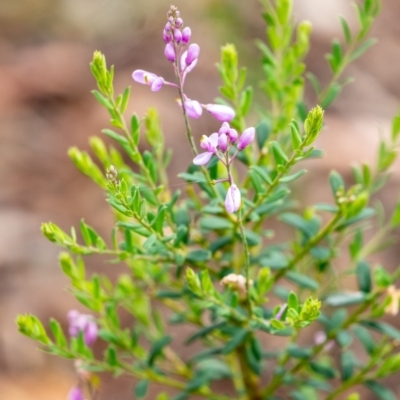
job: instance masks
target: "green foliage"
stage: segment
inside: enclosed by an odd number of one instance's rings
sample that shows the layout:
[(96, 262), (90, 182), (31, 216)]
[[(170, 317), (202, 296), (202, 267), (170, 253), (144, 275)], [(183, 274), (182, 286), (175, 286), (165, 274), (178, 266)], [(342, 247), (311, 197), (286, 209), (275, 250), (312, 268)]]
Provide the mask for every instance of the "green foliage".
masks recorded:
[[(170, 160), (157, 110), (151, 107), (143, 117), (134, 114), (125, 119), (131, 93), (130, 87), (116, 96), (113, 84), (114, 69), (107, 67), (104, 55), (96, 51), (90, 66), (98, 88), (92, 94), (109, 115), (111, 128), (101, 131), (116, 147), (92, 136), (89, 141), (94, 157), (76, 148), (69, 149), (69, 156), (77, 168), (103, 190), (115, 220), (110, 237), (103, 237), (84, 220), (70, 234), (52, 222), (42, 224), (42, 232), (47, 239), (68, 251), (60, 254), (60, 268), (70, 281), (69, 291), (93, 316), (104, 351), (101, 355), (85, 342), (84, 331), (73, 337), (65, 335), (63, 325), (51, 318), (48, 332), (36, 316), (20, 315), (17, 320), (19, 331), (39, 343), (41, 348), (54, 355), (77, 360), (85, 373), (110, 372), (115, 375), (128, 374), (137, 380), (132, 394), (139, 400), (147, 397), (153, 383), (173, 388), (177, 393), (175, 399), (205, 398), (214, 400), (277, 399), (277, 395), (293, 399), (337, 398), (353, 386), (364, 385), (380, 399), (392, 399), (394, 395), (379, 380), (400, 371), (400, 358), (394, 351), (400, 339), (400, 331), (382, 318), (387, 313), (396, 314), (399, 308), (400, 292), (396, 287), (400, 269), (389, 271), (370, 257), (392, 244), (393, 234), (400, 224), (400, 203), (386, 216), (371, 200), (388, 180), (400, 142), (400, 113), (394, 117), (390, 135), (380, 142), (375, 165), (354, 164), (352, 180), (333, 170), (327, 179), (332, 191), (330, 203), (302, 206), (296, 185), (307, 171), (299, 166), (302, 161), (320, 156), (322, 152), (313, 147), (324, 126), (324, 111), (338, 96), (349, 80), (343, 80), (344, 69), (375, 42), (367, 35), (380, 8), (378, 0), (364, 0), (356, 5), (360, 28), (352, 30), (344, 18), (340, 18), (344, 42), (335, 38), (327, 58), (333, 79), (323, 88), (316, 76), (306, 72), (304, 61), (310, 45), (311, 23), (304, 21), (296, 24), (292, 12), (293, 0), (261, 0), (268, 42), (258, 41), (264, 75), (260, 90), (267, 98), (267, 104), (260, 104), (254, 142), (240, 153), (241, 169), (215, 157), (204, 168), (192, 164), (180, 175), (187, 193), (171, 192), (166, 169)], [(233, 43), (223, 46), (217, 68), (222, 80), (219, 103), (233, 106), (236, 115), (230, 126), (241, 132), (247, 128), (246, 118), (254, 119), (253, 88), (246, 85), (246, 69), (240, 66), (238, 53)], [(112, 280), (102, 273), (87, 273), (83, 257), (99, 255), (110, 263), (126, 264), (126, 270)], [(224, 162), (231, 182), (234, 176), (241, 193), (241, 205), (237, 212), (228, 214), (224, 202), (228, 187), (220, 175)], [(211, 389), (213, 381), (230, 380), (235, 393), (228, 396)], [(304, 100), (306, 76), (316, 92), (317, 105), (313, 107)], [(189, 121), (185, 118), (187, 139), (196, 155)], [(273, 348), (271, 336), (281, 336), (279, 347)], [(358, 400), (358, 394), (348, 391), (348, 400)], [(313, 342), (310, 324), (319, 329)], [(160, 393), (156, 400), (169, 400), (168, 394)], [(289, 231), (285, 241), (275, 232)], [(374, 223), (378, 226), (377, 231), (365, 233)], [(177, 348), (177, 342), (194, 348)], [(363, 348), (362, 359), (356, 348)]]

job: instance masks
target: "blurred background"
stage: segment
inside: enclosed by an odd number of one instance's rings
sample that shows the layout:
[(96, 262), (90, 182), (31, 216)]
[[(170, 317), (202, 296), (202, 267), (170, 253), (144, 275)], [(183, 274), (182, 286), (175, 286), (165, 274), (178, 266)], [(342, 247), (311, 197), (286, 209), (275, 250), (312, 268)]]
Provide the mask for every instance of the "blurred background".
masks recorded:
[[(181, 182), (175, 176), (190, 160), (189, 146), (182, 139), (184, 132), (179, 110), (173, 100), (176, 95), (170, 87), (155, 93), (131, 80), (133, 69), (142, 68), (172, 80), (172, 69), (164, 57), (161, 35), (170, 1), (150, 0), (1, 0), (0, 13), (0, 394), (1, 400), (63, 399), (76, 380), (71, 363), (51, 357), (37, 350), (34, 343), (17, 333), (15, 319), (17, 314), (32, 312), (44, 321), (53, 316), (65, 324), (67, 311), (78, 306), (65, 289), (67, 282), (58, 267), (57, 256), (60, 249), (47, 242), (40, 234), (40, 222), (53, 221), (67, 231), (82, 218), (106, 237), (113, 222), (102, 192), (74, 169), (66, 154), (69, 147), (74, 146), (87, 150), (89, 136), (101, 135), (100, 130), (108, 125), (107, 113), (89, 93), (96, 86), (88, 68), (94, 50), (101, 50), (116, 68), (115, 83), (118, 91), (129, 85), (133, 86), (130, 110), (142, 115), (151, 104), (159, 108), (168, 147), (173, 147), (175, 156), (169, 172), (172, 184)], [(347, 87), (327, 114), (326, 127), (318, 143), (325, 152), (325, 158), (308, 165), (310, 172), (302, 182), (301, 200), (304, 204), (331, 199), (326, 175), (333, 167), (349, 178), (351, 163), (373, 160), (379, 136), (389, 133), (390, 120), (400, 106), (400, 2), (383, 1), (383, 8), (372, 33), (380, 42), (348, 69), (347, 74), (355, 77), (355, 82)], [(237, 44), (241, 62), (251, 68), (250, 81), (256, 84), (262, 75), (254, 38), (264, 38), (265, 27), (259, 12), (261, 8), (258, 1), (211, 0), (191, 1), (176, 0), (174, 4), (180, 9), (184, 22), (192, 28), (193, 40), (201, 46), (200, 60), (187, 82), (187, 93), (206, 103), (216, 98), (219, 79), (215, 64), (219, 59), (219, 47), (229, 41)], [(331, 75), (324, 57), (334, 36), (342, 38), (337, 14), (344, 15), (352, 24), (357, 23), (350, 0), (297, 0), (295, 14), (297, 19), (309, 19), (313, 25), (312, 50), (307, 59), (308, 67), (325, 83)], [(100, 399), (132, 399), (132, 381), (121, 379), (104, 385)], [(391, 183), (379, 196), (386, 207), (393, 207), (399, 192), (400, 176), (398, 162)], [(218, 124), (207, 115), (193, 124), (197, 136), (214, 131)], [(398, 265), (400, 251), (396, 247), (380, 258), (389, 268)], [(116, 274), (118, 269), (91, 258), (87, 265), (93, 270)]]

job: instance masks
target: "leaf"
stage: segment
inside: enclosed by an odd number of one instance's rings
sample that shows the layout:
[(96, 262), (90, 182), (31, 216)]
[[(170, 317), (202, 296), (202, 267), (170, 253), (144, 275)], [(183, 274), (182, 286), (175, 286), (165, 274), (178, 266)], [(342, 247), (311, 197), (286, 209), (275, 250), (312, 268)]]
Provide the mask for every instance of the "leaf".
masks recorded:
[(222, 350), (222, 354), (228, 354), (235, 350), (238, 346), (244, 342), (248, 334), (247, 330), (242, 328), (238, 328), (231, 338), (225, 345)]
[(350, 352), (342, 352), (340, 358), (340, 363), (341, 377), (342, 381), (346, 381), (351, 378), (354, 372), (354, 370), (357, 364), (353, 354)]
[(272, 182), (272, 181), (268, 173), (266, 168), (259, 166), (255, 165), (251, 165), (253, 166), (250, 166), (250, 171), (254, 171), (266, 184), (270, 185)]
[(345, 189), (345, 185), (343, 179), (339, 173), (335, 171), (332, 171), (330, 174), (329, 179), (330, 185), (334, 196), (336, 199), (338, 192), (339, 192)]
[(214, 217), (205, 217), (201, 219), (199, 224), (201, 229), (210, 230), (231, 230), (232, 228), (232, 224), (229, 220), (219, 217)]
[(162, 354), (163, 348), (170, 344), (171, 340), (172, 342), (172, 337), (167, 335), (163, 337), (155, 342), (153, 344), (149, 352), (149, 354), (147, 364), (150, 366), (152, 366), (157, 357), (158, 357)]
[(196, 340), (205, 337), (212, 332), (220, 328), (225, 325), (227, 325), (225, 321), (211, 325), (207, 326), (201, 329), (194, 334), (192, 335), (186, 340), (186, 344), (190, 344)]
[(207, 358), (209, 359), (204, 359), (198, 362), (195, 367), (196, 373), (195, 375), (200, 374), (208, 376), (208, 380), (217, 380), (226, 378), (230, 378), (232, 375), (230, 368), (226, 363), (218, 359), (214, 358)]
[(340, 93), (342, 89), (341, 85), (337, 83), (334, 83), (329, 89), (327, 93), (321, 102), (321, 107), (324, 109), (328, 108)]
[(388, 336), (393, 339), (398, 340), (400, 340), (400, 331), (394, 327), (386, 323), (378, 321), (374, 321), (364, 320), (366, 321), (361, 321), (360, 324), (370, 329), (371, 329)]
[(293, 181), (299, 178), (304, 175), (304, 174), (308, 172), (306, 169), (303, 169), (294, 174), (285, 176), (280, 179), (280, 182), (284, 183), (288, 183)]
[(286, 278), (290, 281), (296, 284), (302, 288), (313, 290), (318, 290), (319, 286), (318, 282), (316, 281), (312, 278), (306, 275), (299, 273), (295, 271), (290, 271), (286, 274)]
[(364, 208), (358, 215), (354, 217), (349, 219), (340, 225), (336, 228), (339, 232), (340, 231), (346, 228), (351, 225), (371, 217), (375, 215), (376, 213), (375, 209), (371, 208)]
[(277, 165), (286, 165), (287, 161), (288, 163), (288, 158), (282, 149), (279, 143), (275, 141), (274, 141), (270, 143), (272, 151), (275, 161)]
[(306, 75), (310, 82), (317, 96), (318, 95), (321, 93), (321, 86), (317, 78), (314, 74), (309, 72)]
[(366, 261), (359, 261), (357, 264), (356, 270), (358, 285), (359, 289), (363, 292), (367, 293), (371, 292), (372, 284), (370, 266)]
[(362, 44), (351, 54), (349, 58), (349, 62), (351, 62), (355, 60), (361, 56), (365, 51), (377, 42), (378, 41), (374, 38), (369, 38), (371, 39), (368, 39)]
[(311, 361), (309, 364), (312, 370), (318, 374), (328, 379), (332, 379), (336, 377), (336, 371), (331, 367), (333, 366), (328, 366), (317, 362)]
[(97, 90), (93, 90), (92, 93), (98, 102), (109, 110), (113, 110), (113, 106), (110, 100), (105, 97), (99, 92)]
[(393, 392), (384, 386), (379, 383), (375, 381), (369, 380), (364, 383), (364, 385), (376, 395), (381, 400), (396, 400), (397, 397), (395, 396)]
[(340, 17), (340, 21), (342, 26), (343, 31), (346, 43), (349, 44), (351, 43), (352, 37), (350, 29), (348, 24), (346, 20), (342, 17)]
[(367, 352), (367, 353), (371, 355), (374, 353), (375, 349), (375, 344), (376, 342), (367, 329), (359, 325), (353, 325), (352, 329), (357, 338), (361, 343)]
[(325, 303), (330, 306), (337, 307), (352, 305), (357, 304), (364, 302), (367, 297), (366, 296), (364, 292), (340, 292), (332, 294), (325, 298)]
[(256, 127), (256, 138), (258, 146), (260, 150), (263, 148), (271, 133), (271, 125), (269, 121), (270, 120), (263, 119)]
[(198, 250), (194, 250), (189, 253), (186, 257), (186, 261), (187, 260), (194, 263), (208, 261), (212, 256), (211, 252), (209, 250), (199, 249)]
[(146, 379), (142, 379), (144, 380), (140, 380), (136, 385), (134, 391), (136, 398), (141, 399), (145, 397), (147, 393), (149, 384), (149, 381)]

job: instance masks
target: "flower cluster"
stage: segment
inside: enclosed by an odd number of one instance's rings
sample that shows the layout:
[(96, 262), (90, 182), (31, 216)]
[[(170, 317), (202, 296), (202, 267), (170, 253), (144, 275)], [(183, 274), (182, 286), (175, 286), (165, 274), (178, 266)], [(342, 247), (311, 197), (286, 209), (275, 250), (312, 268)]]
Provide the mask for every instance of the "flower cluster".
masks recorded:
[(71, 310), (68, 313), (69, 331), (70, 337), (77, 337), (81, 331), (82, 332), (84, 341), (86, 345), (90, 346), (96, 341), (98, 334), (98, 328), (93, 316), (81, 313), (76, 310)]
[[(224, 122), (218, 132), (210, 134), (210, 136), (202, 135), (200, 146), (206, 151), (197, 155), (192, 162), (196, 165), (204, 165), (208, 163), (214, 154), (227, 168), (228, 178), (219, 180), (216, 182), (221, 182), (228, 181), (230, 185), (225, 200), (225, 208), (230, 213), (236, 212), (239, 208), (241, 203), (241, 196), (240, 191), (234, 182), (230, 170), (230, 165), (240, 151), (244, 150), (255, 138), (255, 127), (250, 127), (244, 130), (242, 134), (239, 136), (236, 130), (230, 127), (229, 122)], [(234, 145), (236, 145), (236, 150), (232, 149)]]
[(191, 37), (191, 31), (190, 27), (184, 27), (182, 19), (179, 12), (175, 6), (171, 6), (167, 14), (168, 20), (164, 28), (162, 36), (165, 43), (165, 47), (164, 54), (169, 62), (173, 63), (174, 69), (178, 84), (166, 81), (164, 78), (153, 73), (139, 69), (134, 71), (132, 75), (133, 79), (138, 83), (147, 85), (155, 92), (160, 90), (163, 85), (173, 86), (179, 89), (182, 95), (182, 99), (177, 100), (178, 104), (183, 108), (186, 115), (192, 118), (200, 118), (204, 109), (214, 116), (218, 121), (231, 121), (235, 116), (234, 110), (229, 106), (217, 104), (202, 104), (196, 100), (192, 100), (183, 92), (183, 88), (187, 74), (193, 70), (197, 63), (200, 52), (200, 48), (198, 44), (193, 43), (189, 44)]
[[(247, 282), (246, 278), (242, 275), (237, 274), (233, 273), (231, 273), (227, 275), (220, 281), (221, 286), (228, 287), (233, 291), (237, 291), (242, 298), (247, 296)], [(249, 287), (253, 286), (253, 281), (249, 279)]]

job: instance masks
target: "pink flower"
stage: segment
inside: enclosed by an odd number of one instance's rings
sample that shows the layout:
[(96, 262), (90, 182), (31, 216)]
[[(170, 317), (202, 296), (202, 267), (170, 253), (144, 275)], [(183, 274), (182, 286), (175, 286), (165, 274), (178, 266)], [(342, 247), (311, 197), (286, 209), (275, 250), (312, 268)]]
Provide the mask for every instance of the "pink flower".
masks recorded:
[(217, 151), (218, 141), (218, 133), (213, 133), (208, 137), (205, 135), (202, 136), (200, 146), (207, 151), (203, 153), (201, 153), (194, 158), (193, 163), (196, 165), (204, 165), (208, 163), (212, 157)]
[[(201, 106), (199, 102), (194, 100), (192, 100), (188, 99), (184, 101), (184, 105), (186, 113), (189, 117), (196, 119), (200, 117), (201, 116), (203, 111)], [(178, 104), (182, 107), (181, 99), (177, 99)]]
[(200, 47), (196, 44), (191, 44), (188, 48), (187, 55), (185, 59), (185, 62), (188, 66), (198, 59), (200, 51)]
[(246, 147), (251, 143), (253, 142), (255, 135), (255, 129), (254, 127), (250, 127), (250, 128), (245, 129), (239, 139), (238, 144), (237, 146), (238, 150), (242, 150)]
[(170, 42), (166, 44), (165, 48), (164, 53), (168, 61), (173, 62), (176, 60), (176, 55), (174, 47), (172, 43)]
[(182, 55), (180, 59), (180, 63), (181, 71), (184, 71), (185, 75), (193, 70), (197, 63), (197, 59), (195, 60), (189, 65), (186, 64), (187, 53), (189, 52), (185, 51)]
[(89, 346), (93, 344), (96, 340), (98, 335), (98, 328), (95, 320), (93, 316), (81, 313), (76, 310), (70, 310), (67, 315), (69, 324), (69, 333), (71, 337), (77, 337), (81, 331), (82, 332), (85, 343)]
[(227, 193), (225, 201), (225, 207), (228, 213), (232, 213), (237, 211), (240, 207), (241, 203), (241, 196), (240, 191), (236, 185), (232, 184), (228, 190)]
[(182, 31), (182, 42), (184, 45), (189, 43), (191, 36), (191, 31), (190, 27), (185, 27)]
[(228, 122), (232, 120), (235, 116), (235, 111), (230, 107), (225, 105), (215, 104), (207, 104), (205, 107), (207, 111), (211, 113), (217, 120), (224, 122)]
[(150, 86), (152, 91), (156, 91), (160, 90), (164, 82), (164, 79), (150, 72), (138, 69), (139, 70), (135, 70), (132, 74), (132, 78), (138, 83), (143, 84)]
[(84, 400), (84, 396), (82, 390), (77, 386), (76, 386), (72, 388), (68, 394), (67, 399), (68, 400)]

